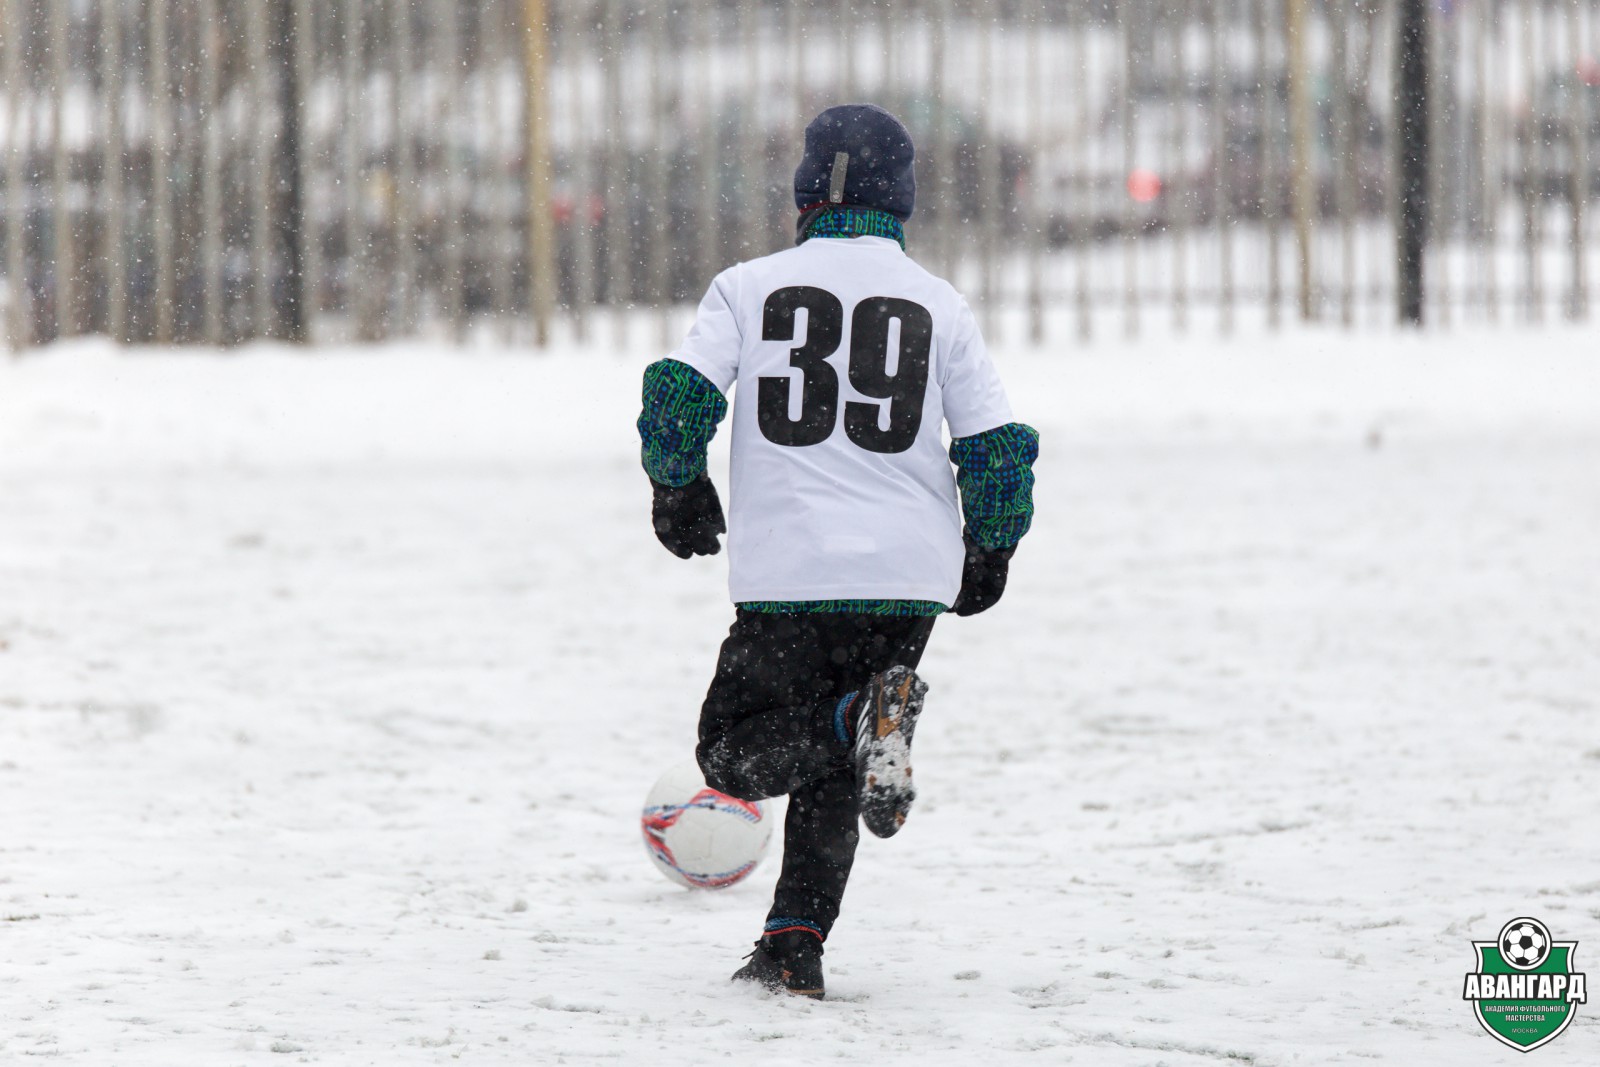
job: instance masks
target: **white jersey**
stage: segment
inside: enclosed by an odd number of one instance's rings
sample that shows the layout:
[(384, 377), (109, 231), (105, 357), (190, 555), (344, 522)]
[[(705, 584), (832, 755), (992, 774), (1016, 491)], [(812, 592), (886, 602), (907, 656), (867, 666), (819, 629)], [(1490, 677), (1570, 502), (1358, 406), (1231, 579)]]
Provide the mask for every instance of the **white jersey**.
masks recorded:
[(733, 602), (898, 599), (952, 604), (959, 590), (964, 552), (957, 490), (942, 431), (947, 423), (951, 437), (968, 437), (1013, 421), (1008, 401), (968, 305), (952, 286), (915, 264), (894, 240), (875, 237), (811, 238), (795, 248), (734, 266), (717, 275), (700, 305), (695, 325), (672, 358), (688, 364), (733, 398), (729, 524), (730, 590)]

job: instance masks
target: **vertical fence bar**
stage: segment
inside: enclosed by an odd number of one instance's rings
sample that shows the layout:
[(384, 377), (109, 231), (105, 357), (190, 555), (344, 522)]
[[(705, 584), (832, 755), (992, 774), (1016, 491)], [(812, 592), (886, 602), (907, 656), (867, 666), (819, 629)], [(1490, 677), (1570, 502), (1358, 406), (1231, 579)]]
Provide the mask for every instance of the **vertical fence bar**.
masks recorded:
[[(1582, 59), (1584, 65), (1582, 83), (1588, 90), (1600, 92), (1600, 25), (1595, 24), (1600, 17), (1600, 7), (1591, 0), (1584, 7), (1580, 39), (1586, 44)], [(1586, 210), (1585, 250), (1594, 249), (1600, 241), (1600, 229), (1596, 223), (1597, 211)], [(1600, 131), (1592, 122), (1586, 127), (1585, 151), (1592, 154), (1599, 149), (1594, 139)], [(1591, 175), (1590, 185), (1586, 187), (1586, 198), (1594, 193), (1599, 182)], [(1587, 318), (1591, 305), (1588, 293), (1590, 285), (1585, 283), (1585, 317)], [(1600, 171), (1600, 163), (1596, 163), (1595, 170)]]
[(1498, 318), (1497, 267), (1499, 220), (1504, 169), (1497, 140), (1499, 97), (1494, 91), (1496, 68), (1493, 63), (1499, 52), (1495, 30), (1496, 10), (1491, 4), (1478, 5), (1475, 27), (1474, 55), (1477, 108), (1479, 114), (1477, 151), (1480, 176), (1476, 206), (1480, 248), (1477, 257), (1482, 310), (1486, 321), (1495, 322)]
[(489, 90), (494, 100), (496, 148), (492, 162), (492, 201), (499, 219), (493, 239), (496, 247), (494, 291), (501, 318), (501, 339), (508, 345), (514, 340), (517, 309), (515, 266), (519, 244), (517, 178), (518, 138), (512, 112), (510, 89), (515, 85), (516, 57), (516, 0), (495, 0), (491, 51), (493, 63), (489, 79)]
[[(398, 204), (402, 194), (399, 185), (399, 160), (403, 143), (400, 107), (402, 89), (393, 58), (400, 50), (389, 0), (366, 0), (363, 14), (365, 49), (362, 77), (368, 89), (364, 119), (363, 147), (365, 174), (365, 255), (372, 278), (363, 284), (366, 315), (375, 339), (387, 339), (402, 331), (394, 310), (394, 295), (398, 274)], [(501, 125), (500, 115), (491, 111), (491, 126), (498, 131)], [(494, 37), (504, 47), (509, 47), (501, 26)], [(486, 196), (499, 198), (498, 185)]]
[(365, 139), (361, 62), (364, 27), (360, 0), (343, 0), (337, 13), (341, 28), (339, 94), (341, 109), (339, 155), (341, 271), (344, 312), (354, 326), (354, 336), (361, 340), (372, 340), (372, 333), (367, 316), (365, 237), (363, 222), (362, 158)]
[(417, 179), (413, 125), (415, 116), (413, 84), (418, 75), (413, 59), (413, 28), (411, 0), (390, 0), (389, 23), (391, 53), (389, 58), (393, 88), (391, 99), (393, 135), (391, 164), (394, 189), (392, 207), (393, 319), (398, 332), (408, 335), (414, 331), (418, 322), (417, 309), (416, 216)]
[(1180, 0), (1169, 8), (1165, 37), (1170, 54), (1165, 63), (1172, 81), (1173, 111), (1163, 142), (1165, 159), (1161, 169), (1162, 185), (1158, 192), (1165, 209), (1171, 269), (1171, 320), (1174, 331), (1184, 331), (1188, 325), (1188, 305), (1189, 205), (1196, 191), (1190, 160), (1190, 105), (1198, 97), (1188, 64), (1187, 37), (1198, 0)]
[(1430, 105), (1428, 115), (1428, 140), (1432, 162), (1428, 169), (1429, 236), (1428, 243), (1428, 302), (1435, 311), (1435, 324), (1448, 329), (1451, 317), (1450, 239), (1453, 220), (1448, 192), (1453, 173), (1457, 143), (1448, 133), (1453, 114), (1454, 78), (1451, 28), (1439, 6), (1429, 5), (1430, 37), (1428, 55), (1428, 76), (1430, 88)]
[(458, 166), (461, 156), (459, 143), (460, 5), (451, 0), (435, 0), (430, 4), (426, 40), (426, 65), (434, 90), (432, 125), (428, 130), (429, 150), (424, 166), (430, 186), (429, 239), (424, 245), (424, 262), (430, 264), (435, 280), (438, 327), (449, 337), (459, 342), (463, 299), (461, 224), (459, 212)]
[(1561, 118), (1567, 125), (1568, 165), (1570, 283), (1566, 310), (1569, 320), (1578, 321), (1587, 317), (1587, 296), (1585, 220), (1589, 180), (1588, 108), (1583, 66), (1585, 37), (1582, 32), (1582, 14), (1576, 6), (1569, 6), (1563, 10), (1564, 35), (1558, 51), (1562, 61), (1559, 67), (1570, 90), (1566, 93), (1567, 110)]
[(477, 150), (481, 137), (481, 113), (475, 106), (472, 76), (472, 29), (481, 4), (466, 5), (457, 2), (446, 15), (450, 62), (447, 89), (450, 95), (447, 156), (448, 190), (445, 215), (451, 236), (446, 248), (453, 291), (449, 333), (457, 345), (468, 339), (472, 318), (472, 253), (476, 251), (473, 195), (481, 161)]
[[(456, 43), (455, 80), (456, 101), (452, 164), (454, 177), (450, 213), (455, 217), (459, 246), (459, 304), (451, 338), (459, 344), (472, 339), (474, 322), (485, 320), (492, 335), (499, 306), (497, 264), (504, 235), (496, 221), (501, 190), (499, 184), (500, 104), (493, 94), (500, 35), (494, 19), (500, 0), (482, 0), (458, 6), (453, 29)], [(364, 239), (359, 253), (367, 266), (377, 262), (381, 236), (374, 210), (374, 170), (370, 155), (361, 172), (362, 195), (357, 202), (364, 206), (365, 220), (357, 231)], [(369, 55), (364, 61), (362, 80), (369, 80), (377, 58)]]
[(297, 20), (293, 0), (272, 0), (272, 20), (275, 40), (271, 52), (276, 82), (276, 107), (279, 121), (277, 150), (273, 163), (273, 181), (276, 187), (274, 214), (276, 218), (274, 245), (281, 264), (281, 285), (274, 294), (276, 335), (293, 344), (302, 345), (309, 341), (306, 301), (306, 188), (302, 146), (303, 113), (301, 84), (296, 74)]
[(587, 340), (588, 309), (593, 299), (595, 272), (589, 204), (594, 182), (592, 167), (587, 100), (586, 74), (592, 65), (591, 38), (585, 13), (573, 9), (561, 25), (564, 54), (567, 58), (570, 139), (567, 149), (570, 160), (570, 215), (568, 223), (572, 237), (572, 298), (569, 310), (574, 339), (581, 344)]
[[(315, 339), (315, 321), (323, 306), (325, 266), (320, 215), (317, 210), (319, 199), (312, 195), (313, 160), (316, 152), (313, 130), (308, 120), (311, 98), (317, 87), (316, 49), (318, 40), (316, 0), (287, 0), (289, 7), (283, 17), (291, 32), (290, 74), (296, 86), (293, 115), (285, 114), (284, 123), (293, 122), (296, 134), (296, 149), (292, 163), (299, 188), (297, 216), (287, 216), (284, 223), (298, 228), (297, 243), (301, 256), (299, 321), (305, 340)], [(399, 4), (408, 6), (411, 0), (395, 0)]]
[(251, 88), (256, 106), (247, 109), (250, 157), (249, 177), (250, 219), (250, 337), (273, 336), (271, 309), (270, 203), (274, 140), (271, 125), (272, 82), (267, 43), (266, 0), (246, 0), (246, 52), (249, 64), (249, 75), (246, 82)]
[(1537, 322), (1542, 319), (1542, 294), (1539, 240), (1539, 204), (1541, 192), (1543, 154), (1539, 149), (1541, 138), (1533, 112), (1540, 59), (1535, 28), (1538, 15), (1531, 0), (1521, 0), (1520, 39), (1523, 62), (1523, 90), (1527, 104), (1519, 120), (1523, 254), (1524, 258), (1523, 285), (1524, 316), (1528, 321)]
[(171, 22), (173, 30), (174, 92), (176, 118), (174, 152), (175, 203), (174, 208), (176, 289), (174, 315), (175, 343), (192, 344), (201, 339), (203, 328), (203, 303), (198, 303), (203, 279), (200, 275), (201, 229), (203, 222), (199, 215), (200, 198), (195, 193), (204, 155), (203, 126), (196, 113), (195, 102), (199, 95), (195, 54), (200, 46), (200, 5), (198, 0), (175, 0)]
[[(984, 333), (991, 344), (999, 342), (1001, 317), (998, 302), (1001, 285), (997, 248), (1003, 223), (999, 131), (993, 113), (983, 113), (978, 130), (978, 209), (980, 264), (980, 319)], [(999, 99), (995, 86), (996, 23), (993, 18), (980, 21), (982, 31), (976, 43), (979, 50), (978, 75), (978, 99), (983, 100)]]
[(485, 311), (492, 313), (492, 299), (485, 305), (486, 289), (492, 282), (492, 275), (487, 268), (493, 257), (489, 249), (492, 238), (486, 231), (487, 210), (485, 185), (492, 168), (493, 120), (484, 103), (484, 65), (487, 58), (483, 25), (491, 0), (483, 0), (471, 5), (461, 5), (459, 29), (460, 51), (458, 78), (460, 133), (460, 203), (456, 209), (460, 221), (461, 263), (461, 324), (455, 334), (458, 342), (470, 339), (475, 313)]
[(487, 317), (492, 328), (496, 310), (494, 261), (499, 235), (493, 227), (498, 123), (494, 105), (489, 95), (494, 52), (491, 19), (496, 0), (481, 0), (463, 11), (462, 103), (464, 117), (464, 147), (466, 154), (464, 196), (460, 211), (463, 223), (463, 298), (469, 337), (474, 314)]
[(1145, 8), (1135, 0), (1123, 0), (1117, 7), (1119, 62), (1117, 69), (1116, 111), (1121, 137), (1121, 163), (1118, 179), (1112, 187), (1120, 205), (1124, 327), (1125, 336), (1132, 338), (1139, 333), (1138, 278), (1139, 241), (1133, 201), (1126, 187), (1126, 180), (1134, 168), (1136, 157), (1136, 114), (1134, 106), (1133, 91), (1136, 63), (1134, 52), (1136, 35), (1140, 31), (1135, 21)]
[(1536, 263), (1531, 253), (1533, 241), (1532, 224), (1535, 177), (1533, 163), (1535, 154), (1531, 122), (1524, 108), (1516, 108), (1515, 101), (1528, 96), (1529, 68), (1534, 61), (1528, 47), (1531, 36), (1531, 15), (1527, 0), (1514, 0), (1516, 10), (1511, 14), (1515, 59), (1507, 63), (1507, 82), (1509, 142), (1515, 154), (1515, 198), (1511, 217), (1514, 234), (1508, 234), (1514, 266), (1514, 303), (1519, 318), (1525, 322), (1533, 320), (1536, 314), (1532, 306)]
[(1330, 12), (1332, 23), (1330, 27), (1332, 76), (1329, 81), (1333, 110), (1333, 141), (1334, 215), (1336, 219), (1340, 252), (1337, 296), (1340, 324), (1348, 330), (1354, 323), (1353, 287), (1355, 272), (1353, 222), (1358, 185), (1358, 148), (1353, 133), (1353, 105), (1352, 78), (1349, 64), (1350, 0), (1331, 0)]
[[(1600, 6), (1591, 0), (1585, 5), (1580, 26), (1580, 41), (1584, 43), (1580, 61), (1584, 64), (1581, 82), (1588, 91), (1600, 92), (1600, 22)], [(1600, 161), (1595, 161), (1593, 153), (1600, 151), (1595, 139), (1600, 133), (1600, 120), (1586, 115), (1584, 151), (1593, 164), (1593, 171), (1600, 172)], [(1585, 215), (1585, 254), (1592, 252), (1600, 241), (1600, 228), (1596, 222), (1597, 213), (1586, 206)], [(1593, 288), (1592, 275), (1586, 275), (1584, 315), (1587, 320), (1592, 310), (1592, 302), (1589, 292)], [(1586, 187), (1586, 202), (1590, 201), (1600, 185), (1600, 175), (1592, 174)]]
[(548, 89), (549, 28), (545, 0), (525, 0), (523, 9), (526, 40), (524, 83), (525, 96), (524, 115), (526, 126), (529, 303), (535, 344), (543, 349), (548, 345), (556, 295), (554, 238), (551, 225), (550, 187), (551, 183)]
[[(0, 119), (3, 123), (6, 183), (3, 205), (0, 209), (0, 239), (8, 251), (18, 240), (18, 228), (14, 221), (17, 214), (17, 186), (10, 181), (10, 161), (17, 153), (15, 113), (18, 108), (19, 85), (14, 79), (9, 59), (12, 40), (20, 29), (8, 20), (9, 12), (0, 7), (0, 85), (5, 101), (5, 110)], [(10, 317), (17, 298), (17, 276), (9, 271), (9, 257), (4, 289), (6, 322), (0, 325), (5, 334), (7, 347), (13, 357), (20, 355), (22, 351), (12, 336)]]
[(430, 134), (436, 141), (438, 151), (431, 163), (435, 170), (434, 181), (438, 195), (435, 203), (436, 235), (440, 243), (435, 257), (442, 263), (440, 299), (445, 328), (458, 343), (466, 332), (463, 227), (463, 212), (466, 200), (461, 184), (462, 140), (462, 52), (460, 20), (464, 9), (454, 0), (435, 0), (432, 9), (434, 28), (438, 43), (433, 66), (439, 79), (439, 113), (442, 119)]
[(713, 78), (720, 65), (714, 58), (713, 48), (717, 47), (713, 26), (712, 0), (688, 0), (694, 8), (698, 124), (698, 144), (691, 154), (696, 174), (699, 206), (696, 231), (697, 245), (693, 286), (698, 288), (720, 269), (720, 221), (717, 205), (721, 172), (715, 149), (717, 134), (716, 95)]
[[(1539, 61), (1532, 100), (1537, 120), (1543, 157), (1541, 166), (1539, 228), (1542, 268), (1548, 275), (1548, 304), (1543, 313), (1564, 317), (1565, 292), (1557, 276), (1561, 264), (1558, 202), (1566, 199), (1561, 139), (1563, 122), (1555, 82), (1564, 71), (1560, 65), (1561, 35), (1560, 17), (1555, 8), (1570, 4), (1574, 0), (1563, 0), (1558, 4), (1542, 0), (1536, 6)], [(1547, 255), (1543, 247), (1546, 241), (1552, 246)]]
[(877, 85), (882, 89), (892, 88), (899, 84), (893, 28), (897, 5), (896, 0), (880, 0), (875, 4), (877, 19), (877, 25), (881, 47), (878, 53), (881, 63)]
[[(810, 51), (805, 47), (807, 30), (801, 16), (802, 4), (784, 4), (784, 14), (783, 35), (789, 46), (787, 64), (790, 80), (790, 92), (788, 101), (790, 110), (790, 132), (798, 134), (808, 118), (803, 114), (807, 101), (806, 57)], [(798, 137), (790, 145), (798, 152)]]
[(739, 91), (731, 96), (735, 104), (733, 137), (742, 166), (723, 168), (723, 180), (731, 185), (734, 209), (730, 214), (740, 222), (734, 229), (734, 242), (738, 242), (738, 259), (753, 259), (774, 250), (768, 237), (772, 229), (763, 216), (769, 215), (766, 199), (767, 179), (771, 169), (762, 148), (762, 102), (765, 97), (762, 86), (762, 57), (760, 53), (760, 14), (754, 0), (738, 0), (739, 53), (744, 61), (739, 77)]
[(773, 196), (778, 161), (769, 152), (772, 131), (763, 102), (769, 100), (765, 74), (773, 65), (771, 58), (764, 61), (763, 16), (764, 5), (754, 0), (742, 0), (743, 91), (740, 95), (741, 157), (755, 173), (743, 179), (741, 195), (746, 196), (750, 255), (766, 255), (780, 248), (781, 221), (774, 209)]
[(118, 344), (126, 339), (126, 315), (125, 182), (126, 118), (124, 104), (126, 97), (126, 76), (122, 46), (123, 22), (123, 0), (101, 0), (102, 57), (106, 90), (106, 121), (102, 160), (102, 197), (105, 222), (102, 247), (105, 259), (106, 327), (109, 337)]
[[(1076, 93), (1070, 106), (1069, 151), (1061, 172), (1065, 181), (1064, 210), (1067, 238), (1074, 243), (1076, 255), (1075, 288), (1076, 328), (1079, 341), (1087, 344), (1093, 337), (1093, 308), (1091, 286), (1093, 246), (1096, 238), (1093, 214), (1096, 205), (1088, 171), (1093, 102), (1088, 93)], [(1067, 28), (1071, 69), (1079, 72), (1085, 84), (1089, 84), (1090, 56), (1089, 40), (1091, 29), (1084, 5), (1073, 4), (1069, 9)]]
[[(1229, 21), (1225, 0), (1213, 0), (1211, 5), (1209, 54), (1210, 64), (1213, 172), (1213, 229), (1217, 247), (1217, 293), (1219, 330), (1225, 336), (1234, 330), (1235, 300), (1233, 250), (1233, 215), (1235, 199), (1229, 142), (1229, 82), (1228, 43)], [(1266, 78), (1265, 72), (1258, 69), (1257, 78)], [(1270, 91), (1263, 85), (1261, 92), (1266, 95)]]
[[(836, 22), (838, 33), (838, 49), (834, 54), (843, 58), (842, 90), (845, 100), (856, 100), (858, 93), (858, 70), (855, 43), (853, 0), (838, 0), (838, 15)], [(700, 0), (704, 4), (708, 0)]]
[[(792, 162), (799, 152), (800, 135), (809, 117), (802, 114), (803, 74), (800, 58), (805, 50), (800, 35), (800, 5), (783, 5), (783, 15), (773, 13), (768, 19), (776, 41), (757, 51), (753, 49), (749, 67), (753, 75), (777, 63), (785, 68), (788, 80), (780, 97), (776, 80), (772, 78), (771, 99), (783, 99), (788, 106), (778, 121), (762, 126), (755, 149), (763, 161), (764, 186), (759, 208), (768, 219), (764, 232), (769, 236), (763, 251), (769, 252), (791, 245), (794, 239), (792, 188)], [(757, 4), (757, 24), (759, 28), (761, 4)], [(782, 147), (776, 154), (771, 151), (775, 145)]]
[(30, 115), (32, 91), (26, 61), (26, 44), (29, 28), (27, 15), (29, 0), (11, 0), (4, 24), (4, 67), (9, 126), (6, 144), (6, 211), (8, 216), (7, 239), (8, 335), (13, 352), (21, 352), (33, 344), (31, 286), (27, 273), (26, 249), (29, 237), (30, 196), (25, 181), (25, 160), (33, 140)]
[(605, 190), (604, 237), (606, 256), (606, 293), (611, 306), (614, 344), (618, 351), (626, 350), (632, 282), (630, 264), (632, 198), (629, 165), (631, 150), (631, 111), (624, 96), (623, 59), (630, 52), (626, 40), (628, 19), (621, 0), (614, 0), (604, 6), (609, 15), (603, 42), (606, 52), (603, 58), (605, 77), (603, 103), (608, 129), (605, 136), (607, 179)]
[(1265, 287), (1266, 315), (1269, 327), (1276, 329), (1281, 323), (1280, 208), (1278, 163), (1281, 131), (1278, 124), (1278, 93), (1276, 81), (1276, 54), (1272, 44), (1276, 38), (1276, 26), (1273, 12), (1275, 0), (1254, 0), (1259, 46), (1257, 52), (1260, 64), (1260, 111), (1262, 150), (1262, 171), (1259, 196), (1266, 241)]
[[(394, 290), (398, 276), (398, 245), (395, 222), (399, 197), (398, 162), (402, 140), (399, 111), (400, 86), (393, 60), (398, 48), (389, 0), (368, 0), (363, 16), (365, 45), (364, 79), (370, 90), (364, 122), (364, 151), (368, 177), (365, 229), (368, 238), (365, 253), (370, 266), (368, 278), (363, 280), (363, 297), (375, 340), (388, 340), (396, 335), (399, 323), (394, 314)], [(498, 131), (501, 117), (491, 110), (491, 126)]]
[(1388, 4), (1379, 6), (1369, 22), (1369, 77), (1379, 84), (1374, 96), (1386, 102), (1388, 111), (1381, 116), (1384, 178), (1383, 219), (1387, 232), (1381, 227), (1375, 230), (1369, 251), (1367, 296), (1375, 326), (1394, 323), (1396, 274), (1393, 243), (1399, 231), (1401, 185), (1398, 166), (1399, 110), (1397, 102), (1399, 17), (1396, 5)]
[(501, 0), (483, 0), (469, 12), (469, 41), (473, 44), (464, 67), (470, 88), (465, 94), (468, 115), (473, 117), (472, 166), (463, 213), (467, 220), (467, 304), (487, 317), (491, 334), (502, 324), (500, 266), (505, 240), (503, 220), (499, 217), (502, 108), (495, 86), (501, 35), (495, 21)]
[[(645, 260), (649, 270), (649, 291), (658, 308), (656, 338), (658, 349), (665, 351), (672, 343), (670, 257), (669, 200), (671, 159), (669, 108), (678, 98), (675, 91), (669, 94), (666, 87), (669, 68), (670, 16), (664, 5), (647, 4), (643, 16), (650, 40), (650, 129), (647, 144), (653, 158), (647, 163), (646, 244)], [(674, 78), (671, 83), (675, 90), (679, 82)]]
[[(384, 148), (376, 76), (381, 68), (379, 61), (384, 23), (383, 0), (354, 0), (356, 109), (354, 121), (349, 132), (356, 154), (356, 180), (352, 188), (353, 226), (356, 240), (353, 263), (358, 264), (355, 306), (359, 337), (368, 341), (380, 340), (387, 333), (384, 314), (389, 267), (382, 252), (387, 225), (384, 218), (387, 172), (381, 152)], [(492, 130), (496, 123), (491, 112), (487, 125)], [(480, 77), (487, 77), (487, 67), (480, 67)]]
[(156, 278), (151, 298), (155, 326), (154, 337), (157, 344), (169, 345), (173, 342), (174, 270), (172, 243), (172, 190), (170, 178), (170, 156), (172, 141), (171, 101), (168, 73), (168, 0), (149, 0), (150, 63), (148, 85), (150, 117), (149, 125), (151, 201), (148, 236), (154, 247)]
[[(1045, 340), (1044, 249), (1046, 221), (1038, 166), (1035, 162), (1028, 170), (1029, 198), (1024, 216), (1028, 254), (1027, 304), (1029, 341), (1037, 347)], [(1045, 0), (1034, 0), (1025, 10), (1026, 24), (1022, 26), (1025, 51), (1024, 63), (1027, 116), (1027, 143), (1036, 151), (1044, 141), (1043, 90), (1041, 82), (1042, 59), (1041, 52), (1045, 29)]]
[(220, 0), (201, 0), (200, 103), (202, 147), (201, 180), (201, 298), (204, 303), (202, 336), (206, 344), (219, 345), (223, 343), (224, 293), (221, 276), (221, 262), (225, 228), (222, 210), (221, 179), (224, 129), (219, 69), (227, 36), (221, 21), (222, 13)]
[(451, 145), (448, 130), (453, 121), (453, 95), (449, 87), (454, 65), (446, 47), (446, 23), (454, 20), (455, 6), (436, 0), (412, 0), (417, 18), (414, 57), (419, 86), (425, 87), (417, 124), (418, 150), (417, 157), (419, 217), (417, 239), (420, 324), (426, 330), (448, 334), (453, 326), (453, 289), (449, 274), (447, 217), (450, 203)]
[(942, 276), (949, 277), (954, 271), (956, 250), (954, 238), (956, 227), (953, 216), (959, 210), (953, 197), (955, 161), (947, 114), (948, 102), (948, 75), (951, 65), (951, 33), (954, 16), (952, 0), (934, 0), (932, 38), (930, 45), (930, 79), (929, 94), (933, 103), (932, 162), (933, 180), (930, 184), (935, 218), (933, 229), (934, 259)]
[(72, 71), (70, 54), (71, 40), (68, 4), (62, 0), (48, 5), (48, 48), (51, 59), (52, 212), (52, 262), (50, 274), (55, 307), (55, 333), (58, 338), (70, 336), (76, 332), (76, 275), (74, 239), (69, 186), (71, 159), (66, 116)]
[(1549, 73), (1550, 11), (1547, 0), (1526, 0), (1529, 32), (1524, 87), (1523, 114), (1528, 137), (1531, 181), (1527, 215), (1528, 255), (1537, 291), (1529, 300), (1534, 320), (1542, 324), (1548, 311), (1547, 302), (1559, 283), (1549, 269), (1554, 265), (1546, 254), (1545, 241), (1550, 236), (1551, 208), (1555, 195), (1553, 178), (1559, 166), (1557, 147), (1551, 140), (1552, 126), (1547, 93), (1543, 84)]

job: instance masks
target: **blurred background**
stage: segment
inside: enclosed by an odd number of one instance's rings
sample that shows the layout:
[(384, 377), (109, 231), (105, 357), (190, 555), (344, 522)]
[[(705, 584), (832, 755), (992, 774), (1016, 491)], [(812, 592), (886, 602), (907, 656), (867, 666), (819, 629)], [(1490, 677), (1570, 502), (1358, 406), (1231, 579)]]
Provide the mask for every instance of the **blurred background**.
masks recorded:
[(917, 140), (919, 200), (909, 231), (911, 252), (973, 296), (991, 333), (1036, 342), (1135, 334), (1147, 325), (1214, 331), (1296, 318), (1354, 325), (1582, 319), (1589, 314), (1597, 230), (1586, 204), (1600, 189), (1600, 0), (990, 0), (825, 0), (809, 5), (757, 0), (0, 0), (0, 311), (14, 351), (85, 333), (134, 342), (228, 345), (260, 337), (339, 343), (411, 336), (463, 339), (486, 332), (511, 343), (617, 343), (635, 309), (659, 309), (659, 344), (718, 269), (793, 241), (790, 176), (805, 121), (829, 103), (870, 99), (901, 115)]

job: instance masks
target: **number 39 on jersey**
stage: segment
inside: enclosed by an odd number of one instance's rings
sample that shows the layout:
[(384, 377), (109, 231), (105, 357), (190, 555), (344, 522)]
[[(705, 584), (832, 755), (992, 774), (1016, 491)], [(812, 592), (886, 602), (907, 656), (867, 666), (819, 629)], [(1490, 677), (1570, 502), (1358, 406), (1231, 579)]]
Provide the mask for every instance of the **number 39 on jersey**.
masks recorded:
[[(869, 451), (890, 454), (906, 451), (915, 440), (921, 425), (933, 333), (933, 317), (923, 305), (903, 298), (872, 296), (858, 302), (851, 313), (851, 339), (847, 369), (850, 385), (863, 395), (889, 403), (888, 429), (881, 428), (880, 404), (846, 401), (843, 430), (854, 444)], [(774, 292), (764, 301), (762, 339), (768, 341), (794, 341), (798, 309), (807, 310), (806, 342), (790, 351), (790, 365), (803, 373), (799, 419), (790, 419), (792, 379), (788, 376), (759, 377), (758, 424), (764, 437), (780, 446), (818, 445), (835, 431), (840, 390), (837, 371), (827, 362), (841, 344), (844, 309), (840, 299), (827, 290), (813, 286), (787, 286)], [(890, 352), (897, 352), (895, 371), (889, 372)]]

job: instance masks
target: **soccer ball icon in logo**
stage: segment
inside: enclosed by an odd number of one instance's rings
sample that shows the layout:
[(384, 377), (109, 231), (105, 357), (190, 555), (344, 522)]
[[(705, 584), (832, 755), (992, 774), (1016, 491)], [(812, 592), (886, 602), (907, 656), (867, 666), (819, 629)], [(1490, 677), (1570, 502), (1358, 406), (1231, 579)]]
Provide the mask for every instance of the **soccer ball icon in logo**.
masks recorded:
[(1551, 936), (1544, 924), (1533, 918), (1519, 917), (1508, 922), (1501, 930), (1498, 939), (1501, 956), (1508, 965), (1518, 971), (1530, 971), (1540, 966), (1549, 956), (1551, 949)]
[(739, 883), (752, 872), (765, 854), (774, 825), (765, 802), (741, 800), (708, 787), (695, 762), (685, 762), (668, 770), (648, 793), (641, 815), (641, 828), (646, 849), (656, 868), (671, 881), (693, 888), (723, 888)]

